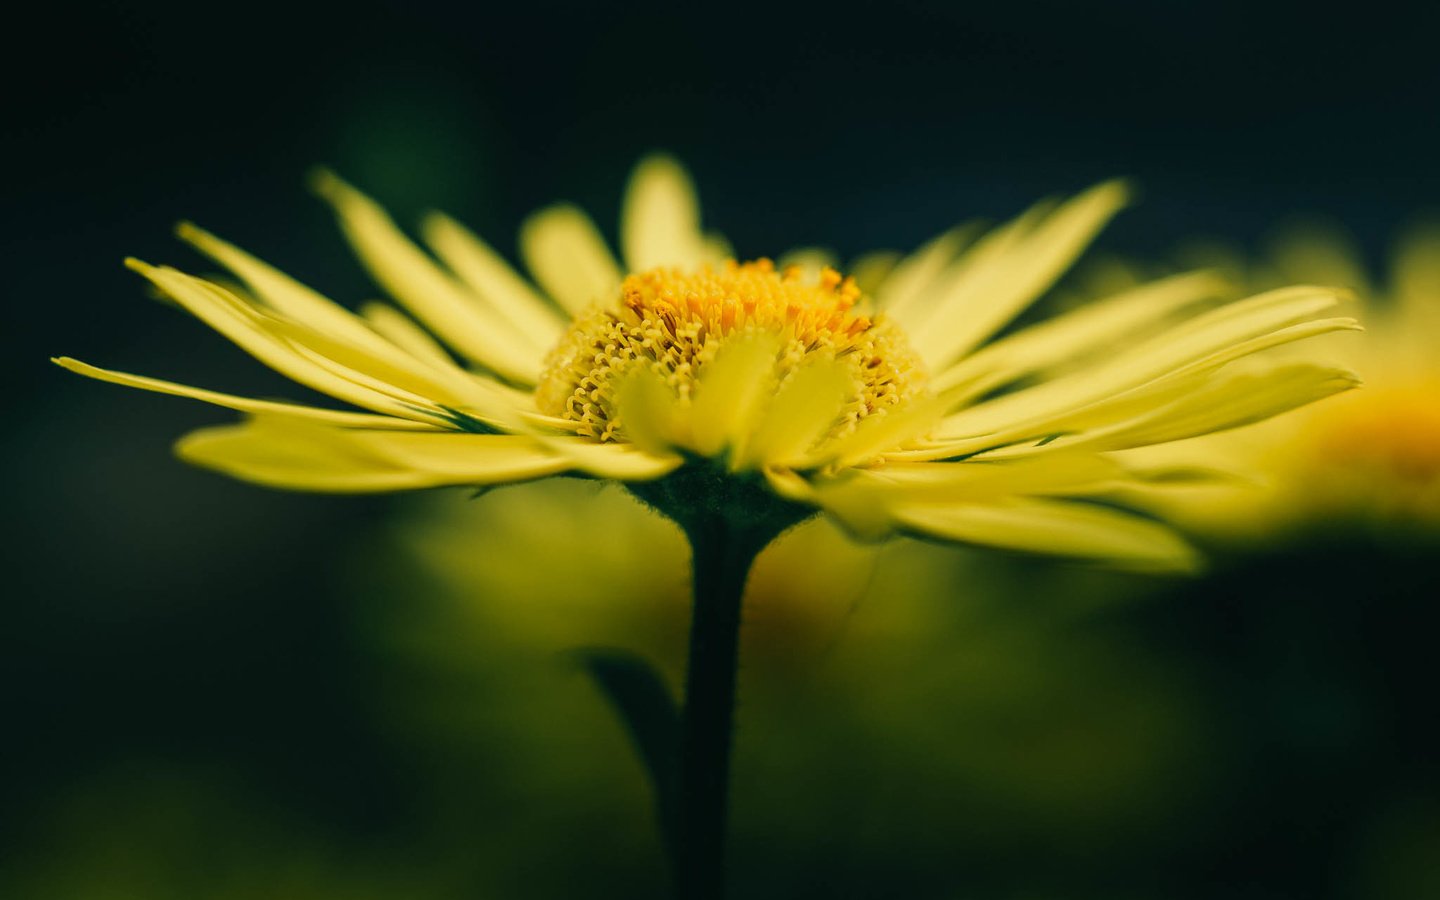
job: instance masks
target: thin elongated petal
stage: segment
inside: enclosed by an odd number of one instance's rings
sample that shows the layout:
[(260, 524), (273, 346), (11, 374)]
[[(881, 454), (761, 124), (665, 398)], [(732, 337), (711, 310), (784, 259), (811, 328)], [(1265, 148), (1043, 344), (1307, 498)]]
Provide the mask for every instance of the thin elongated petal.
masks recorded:
[(454, 360), (449, 354), (429, 333), (408, 317), (388, 304), (373, 302), (361, 306), (361, 315), (376, 332), (413, 357), (443, 368), (454, 367)]
[[(1315, 315), (1333, 307), (1350, 294), (1343, 289), (1302, 285), (1275, 290), (1210, 311), (1142, 345), (1133, 352), (1122, 357), (1124, 364), (1138, 370), (1158, 372), (1179, 369), (1173, 362), (1178, 359), (1188, 364), (1213, 360), (1218, 353), (1231, 360), (1245, 354), (1232, 351), (1250, 341), (1263, 338), (1292, 326), (1307, 327)], [(1345, 323), (1343, 327), (1353, 327), (1356, 323), (1351, 318), (1340, 318), (1326, 322)], [(1306, 332), (1299, 337), (1311, 336)]]
[(1007, 324), (1049, 287), (1069, 267), (1100, 230), (1128, 202), (1128, 192), (1121, 182), (1105, 182), (1077, 196), (1006, 241), (1002, 249), (989, 253), (983, 262), (966, 267), (944, 290), (944, 296), (923, 321), (909, 322), (915, 349), (935, 368), (948, 366)]
[(783, 271), (793, 268), (798, 268), (804, 277), (812, 281), (817, 280), (825, 268), (838, 269), (839, 263), (835, 254), (828, 249), (817, 247), (801, 247), (789, 250), (776, 261), (777, 268)]
[(625, 375), (615, 389), (614, 402), (623, 435), (639, 449), (658, 456), (673, 455), (673, 448), (684, 443), (677, 415), (677, 397), (661, 375), (649, 367), (638, 367)]
[(512, 435), (487, 435), (450, 432), (410, 432), (336, 428), (263, 417), (241, 425), (204, 429), (188, 435), (177, 444), (177, 453), (185, 460), (244, 480), (287, 489), (327, 492), (366, 492), (404, 490), (449, 485), (497, 484), (553, 475), (571, 467), (568, 461), (549, 452), (532, 438)]
[(966, 505), (1010, 502), (1016, 495), (1085, 496), (1111, 490), (1134, 480), (1123, 467), (1094, 453), (1073, 452), (1042, 459), (981, 463), (931, 463), (888, 465), (877, 469), (842, 470), (833, 477), (816, 477), (812, 482), (792, 474), (781, 495), (820, 506), (856, 537), (867, 541), (883, 538), (898, 528), (893, 510), (899, 506)]
[(1440, 335), (1440, 220), (1432, 217), (1410, 228), (1396, 244), (1391, 262), (1390, 290), (1392, 301), (1391, 309), (1372, 313), (1377, 326), (1386, 329), (1387, 359), (1375, 362), (1386, 371), (1407, 370), (1419, 376), (1435, 372), (1435, 351), (1436, 335)]
[(902, 259), (902, 254), (894, 251), (881, 251), (868, 252), (852, 260), (847, 268), (848, 275), (853, 279), (864, 295), (874, 297), (876, 293), (890, 278)]
[(913, 440), (929, 433), (943, 415), (949, 404), (948, 398), (941, 396), (918, 401), (901, 408), (894, 408), (870, 415), (859, 422), (854, 430), (844, 437), (817, 448), (812, 458), (815, 464), (827, 464), (834, 467), (847, 467), (867, 462), (883, 452), (899, 448)]
[(691, 410), (691, 432), (694, 450), (704, 456), (715, 456), (726, 446), (738, 441), (741, 434), (754, 424), (755, 410), (774, 380), (775, 360), (781, 344), (778, 336), (761, 333), (729, 341), (700, 374)]
[(536, 437), (547, 449), (566, 460), (571, 467), (596, 477), (626, 481), (654, 480), (668, 474), (683, 465), (685, 459), (677, 454), (656, 455), (629, 444), (598, 443), (583, 437)]
[(298, 404), (241, 397), (152, 378), (99, 368), (68, 357), (51, 359), (56, 364), (78, 374), (98, 380), (153, 392), (189, 398), (245, 413), (289, 416), (341, 427), (391, 428), (397, 430), (431, 430), (437, 427), (421, 422), (368, 413), (327, 409)]
[(959, 252), (979, 231), (978, 223), (951, 229), (932, 239), (915, 252), (899, 261), (876, 289), (877, 308), (904, 325), (926, 298), (937, 293), (932, 290), (938, 278)]
[(193, 285), (263, 334), (269, 336), (300, 359), (351, 385), (388, 396), (412, 410), (459, 409), (493, 423), (512, 427), (516, 418), (516, 405), (499, 384), (487, 378), (468, 374), (451, 363), (438, 364), (413, 357), (371, 331), (371, 336), (380, 343), (355, 343), (252, 305), (202, 280), (190, 279)]
[(941, 392), (960, 385), (968, 385), (972, 396), (1019, 377), (1108, 348), (1138, 330), (1156, 325), (1187, 306), (1218, 296), (1228, 283), (1215, 273), (1204, 271), (1184, 274), (1144, 284), (1110, 298), (1087, 305), (1075, 311), (1031, 327), (1000, 340), (959, 361), (935, 379), (934, 389)]
[(1255, 423), (1358, 386), (1360, 381), (1353, 373), (1334, 367), (1300, 363), (1273, 365), (1254, 372), (1243, 372), (1217, 380), (1203, 389), (1185, 394), (1178, 400), (1136, 420), (1081, 438), (1079, 442), (1089, 449), (1118, 450), (1157, 444), (1223, 431)]
[(357, 374), (365, 376), (378, 391), (398, 388), (411, 396), (447, 406), (490, 405), (493, 394), (485, 391), (482, 380), (453, 366), (443, 369), (408, 354), (400, 354), (398, 358), (377, 354), (291, 321), (256, 311), (254, 315), (261, 326), (268, 332), (286, 339), (307, 357), (339, 374), (358, 381)]
[[(980, 435), (1021, 432), (1044, 420), (1101, 402), (1191, 364), (1213, 358), (1217, 354), (1232, 355), (1234, 346), (1250, 339), (1264, 337), (1303, 320), (1336, 302), (1338, 295), (1332, 289), (1302, 288), (1272, 292), (1232, 306), (1245, 307), (1239, 311), (1224, 307), (1084, 371), (1004, 396), (949, 416), (941, 428), (941, 438), (966, 438)], [(1333, 320), (1329, 326), (1333, 331), (1354, 326), (1351, 320)]]
[(403, 368), (392, 367), (386, 359), (374, 357), (365, 351), (293, 323), (257, 313), (262, 325), (267, 331), (287, 338), (300, 354), (345, 379), (392, 394), (397, 388), (423, 400), (424, 407), (460, 411), (510, 431), (517, 430), (521, 410), (533, 405), (529, 395), (507, 387), (487, 376), (466, 372), (451, 364), (443, 365), (422, 361), (408, 354), (401, 358)]
[(1041, 458), (985, 462), (892, 464), (875, 471), (857, 473), (857, 477), (886, 502), (974, 503), (1017, 494), (1050, 495), (1093, 492), (1102, 487), (1126, 480), (1132, 475), (1119, 463), (1093, 452), (1053, 452)]
[(566, 317), (542, 297), (489, 245), (463, 226), (443, 214), (432, 213), (422, 221), (422, 235), (427, 243), (461, 280), (518, 330), (530, 336), (533, 343), (548, 347), (558, 339), (566, 324)]
[(578, 208), (568, 205), (558, 205), (531, 216), (522, 227), (520, 239), (521, 252), (528, 268), (544, 290), (573, 316), (596, 304), (617, 303), (621, 274), (613, 257), (592, 221)]
[(316, 191), (333, 205), (343, 228), (361, 260), (381, 285), (434, 331), (442, 340), (475, 362), (519, 383), (534, 384), (544, 351), (531, 336), (521, 332), (459, 286), (403, 234), (379, 205), (330, 173), (322, 173), (315, 178)]
[(1352, 240), (1336, 227), (1318, 222), (1313, 222), (1288, 229), (1273, 241), (1268, 254), (1283, 282), (1332, 284), (1348, 287), (1367, 297), (1371, 292), (1364, 265)]
[(942, 539), (1017, 550), (1100, 560), (1154, 570), (1193, 571), (1198, 565), (1196, 553), (1169, 528), (1131, 514), (1094, 505), (1058, 500), (1017, 498), (1007, 502), (981, 505), (901, 505), (891, 511), (898, 523), (908, 529)]
[(181, 223), (176, 230), (180, 237), (235, 274), (268, 306), (288, 317), (334, 337), (348, 341), (378, 354), (393, 354), (395, 349), (352, 313), (310, 288), (233, 245), (190, 223)]
[(722, 233), (713, 230), (705, 233), (704, 237), (703, 252), (704, 256), (703, 261), (712, 264), (717, 264), (736, 257), (731, 241)]
[(681, 165), (668, 156), (652, 156), (642, 161), (633, 172), (627, 190), (621, 214), (621, 246), (629, 271), (636, 272), (662, 266), (696, 267), (707, 260), (705, 239), (700, 227), (699, 207), (693, 183)]
[(1423, 327), (1432, 328), (1440, 323), (1440, 220), (1426, 222), (1406, 233), (1396, 245), (1392, 261), (1392, 290), (1404, 320), (1420, 323)]
[[(888, 457), (912, 460), (950, 459), (978, 454), (1016, 456), (1079, 445), (1100, 434), (1119, 433), (1132, 426), (1154, 429), (1173, 415), (1177, 427), (1191, 415), (1188, 398), (1203, 396), (1213, 398), (1228, 391), (1229, 375), (1216, 376), (1217, 365), (1210, 367), (1188, 367), (1139, 387), (1086, 403), (1057, 406), (1046, 414), (991, 432), (983, 432), (967, 437), (938, 439), (923, 448), (891, 452)], [(1329, 388), (1302, 388), (1282, 375), (1280, 366), (1251, 368), (1248, 390), (1268, 390), (1267, 379), (1273, 378), (1297, 391), (1294, 407), (1355, 385), (1353, 376), (1342, 370), (1326, 369), (1333, 374), (1320, 378)], [(1308, 323), (1282, 330), (1286, 332), (1315, 333)], [(1284, 405), (1284, 392), (1274, 395), (1266, 393), (1273, 403)]]
[(1199, 372), (1214, 371), (1234, 361), (1258, 354), (1270, 349), (1323, 335), (1346, 331), (1357, 332), (1365, 330), (1358, 321), (1349, 317), (1332, 317), (1301, 322), (1217, 349), (1174, 371), (1169, 377), (1180, 377)]
[(354, 405), (386, 414), (428, 422), (433, 421), (433, 409), (424, 398), (406, 395), (399, 390), (381, 391), (337, 374), (307, 357), (285, 341), (258, 324), (245, 302), (215, 285), (166, 267), (155, 267), (130, 259), (126, 264), (144, 276), (184, 308), (272, 369), (302, 384)]
[(464, 371), (427, 336), (392, 309), (378, 315), (383, 325), (406, 342), (399, 346), (365, 320), (353, 314), (245, 252), (188, 223), (180, 225), (179, 235), (238, 275), (278, 316), (268, 316), (263, 308), (248, 311), (263, 319), (263, 329), (283, 336), (320, 356), (315, 361), (323, 366), (333, 362), (432, 401), (455, 406), (484, 403), (489, 394), (477, 385), (475, 377)]
[(786, 466), (805, 459), (806, 454), (838, 421), (854, 387), (850, 375), (839, 363), (815, 363), (798, 370), (782, 385), (754, 428), (735, 449), (731, 462), (732, 470), (772, 466)]

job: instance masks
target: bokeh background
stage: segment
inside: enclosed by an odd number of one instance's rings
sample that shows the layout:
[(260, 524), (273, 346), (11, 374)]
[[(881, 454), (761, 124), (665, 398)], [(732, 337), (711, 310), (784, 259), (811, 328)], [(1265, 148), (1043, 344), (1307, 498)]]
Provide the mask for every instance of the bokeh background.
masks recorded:
[[(814, 243), (848, 256), (877, 247), (907, 249), (963, 218), (1012, 216), (1035, 199), (1119, 174), (1136, 178), (1143, 200), (1105, 234), (1101, 252), (1155, 258), (1198, 235), (1223, 235), (1247, 249), (1295, 213), (1339, 220), (1377, 265), (1397, 228), (1440, 203), (1436, 13), (1419, 8), (1292, 12), (1227, 3), (921, 4), (792, 11), (778, 5), (573, 5), (535, 0), (501, 4), (84, 4), (15, 20), (4, 59), (2, 254), (7, 266), (6, 582), (0, 668), (0, 896), (47, 898), (394, 898), (663, 897), (664, 876), (641, 773), (599, 697), (563, 649), (637, 628), (658, 647), (673, 639), (674, 591), (685, 564), (677, 537), (617, 500), (559, 489), (566, 529), (539, 528), (499, 492), (478, 502), (293, 496), (228, 482), (173, 461), (173, 438), (226, 412), (82, 381), (47, 364), (53, 354), (242, 393), (295, 396), (296, 390), (146, 292), (119, 259), (198, 265), (169, 232), (189, 217), (338, 298), (353, 302), (374, 294), (303, 178), (313, 164), (329, 164), (407, 220), (440, 206), (511, 252), (520, 218), (553, 199), (580, 201), (612, 234), (625, 173), (645, 151), (676, 152), (700, 181), (706, 218), (749, 257)], [(1423, 899), (1440, 895), (1440, 773), (1433, 646), (1440, 584), (1434, 536), (1335, 526), (1278, 547), (1222, 555), (1205, 578), (1173, 582), (902, 543), (865, 562), (867, 576), (813, 610), (797, 585), (747, 666), (736, 785), (735, 897)], [(519, 559), (615, 600), (570, 616), (563, 591), (486, 570), (490, 560)], [(662, 547), (630, 582), (605, 531), (616, 521)]]

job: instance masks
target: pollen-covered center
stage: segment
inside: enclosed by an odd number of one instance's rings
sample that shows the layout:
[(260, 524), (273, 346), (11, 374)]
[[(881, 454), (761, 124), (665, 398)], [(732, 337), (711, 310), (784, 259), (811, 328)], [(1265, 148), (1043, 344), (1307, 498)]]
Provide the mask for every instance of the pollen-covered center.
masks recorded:
[(852, 280), (826, 268), (816, 280), (794, 267), (779, 273), (768, 259), (740, 264), (733, 261), (692, 270), (657, 268), (626, 277), (621, 287), (621, 304), (581, 315), (551, 352), (535, 395), (540, 412), (571, 421), (577, 433), (603, 441), (623, 437), (623, 427), (614, 405), (615, 388), (624, 374), (641, 365), (664, 376), (679, 404), (689, 404), (708, 365), (728, 340), (747, 335), (769, 332), (780, 339), (772, 374), (776, 391), (806, 363), (823, 359), (838, 362), (851, 376), (853, 391), (830, 434), (841, 436), (863, 419), (925, 392), (926, 374), (904, 335), (893, 323), (854, 312), (860, 293)]

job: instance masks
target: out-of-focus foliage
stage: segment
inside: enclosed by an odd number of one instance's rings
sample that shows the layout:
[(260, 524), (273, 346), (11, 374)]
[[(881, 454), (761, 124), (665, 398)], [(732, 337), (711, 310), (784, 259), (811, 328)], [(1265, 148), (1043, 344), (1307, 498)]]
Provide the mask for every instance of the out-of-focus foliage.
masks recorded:
[[(1434, 542), (1378, 543), (1359, 534), (1225, 564), (1205, 578), (1174, 582), (902, 541), (879, 551), (854, 547), (823, 525), (794, 532), (763, 559), (747, 608), (736, 764), (733, 863), (737, 895), (768, 900), (804, 895), (1163, 900), (1222, 900), (1246, 883), (1252, 897), (1423, 900), (1433, 895), (1440, 808), (1433, 763), (1440, 738), (1428, 713), (1437, 574)], [(12, 840), (0, 877), (5, 895), (62, 898), (536, 898), (665, 896), (664, 870), (643, 774), (612, 714), (569, 650), (607, 644), (646, 654), (675, 677), (684, 627), (685, 551), (677, 533), (622, 492), (572, 480), (502, 489), (473, 500), (460, 493), (423, 498), (347, 560), (346, 610), (365, 614), (347, 640), (355, 655), (338, 670), (364, 699), (346, 746), (294, 745), (287, 752), (313, 768), (285, 778), (256, 777), (255, 755), (285, 735), (247, 724), (227, 753), (206, 766), (179, 762), (195, 753), (177, 748), (78, 781)], [(306, 780), (343, 785), (344, 802), (321, 801)]]
[[(1426, 863), (1407, 847), (1427, 848), (1436, 805), (1423, 790), (1401, 803), (1331, 780), (1429, 741), (1425, 728), (1407, 729), (1376, 705), (1417, 660), (1394, 644), (1379, 659), (1349, 636), (1388, 641), (1381, 610), (1362, 605), (1360, 586), (1327, 610), (1305, 609), (1301, 598), (1314, 589), (1313, 558), (1304, 552), (1223, 570), (1209, 582), (1172, 583), (905, 542), (878, 551), (855, 547), (821, 524), (788, 535), (764, 556), (747, 600), (735, 800), (737, 890), (750, 897), (787, 897), (811, 888), (854, 898), (902, 887), (919, 895), (1104, 897), (1102, 885), (1119, 884), (1135, 897), (1209, 897), (1233, 876), (1222, 866), (1202, 880), (1213, 859), (1230, 854), (1239, 867), (1254, 853), (1294, 854), (1282, 868), (1289, 879), (1318, 840), (1337, 841), (1336, 857), (1304, 878), (1389, 882), (1395, 898), (1419, 897)], [(406, 732), (460, 746), (504, 745), (514, 734), (486, 728), (495, 718), (471, 705), (489, 682), (537, 687), (568, 668), (564, 647), (605, 643), (661, 660), (674, 678), (683, 641), (685, 549), (674, 529), (618, 490), (559, 482), (496, 491), (472, 502), (434, 502), (416, 512), (406, 540), (426, 576), (425, 600), (389, 611), (380, 632), (419, 671), (444, 671), (469, 689), (427, 693), (420, 716), (402, 715)], [(634, 816), (649, 822), (643, 779), (595, 691), (573, 667), (549, 689), (517, 699), (556, 744), (526, 757), (537, 772), (576, 764), (553, 756), (578, 742), (615, 751)], [(1381, 602), (1407, 622), (1422, 617), (1423, 546), (1404, 554), (1357, 542), (1347, 548), (1354, 558), (1389, 562), (1398, 576)], [(1308, 810), (1342, 784), (1350, 791), (1346, 815), (1283, 834), (1292, 810)], [(560, 805), (573, 806), (598, 788), (577, 779)], [(545, 836), (538, 831), (515, 842), (511, 866)], [(497, 659), (510, 671), (549, 672), (545, 678), (506, 678)], [(1390, 827), (1404, 832), (1381, 849), (1372, 846)], [(553, 707), (563, 693), (590, 706)], [(564, 546), (566, 566), (543, 565)], [(593, 588), (568, 583), (583, 568)]]

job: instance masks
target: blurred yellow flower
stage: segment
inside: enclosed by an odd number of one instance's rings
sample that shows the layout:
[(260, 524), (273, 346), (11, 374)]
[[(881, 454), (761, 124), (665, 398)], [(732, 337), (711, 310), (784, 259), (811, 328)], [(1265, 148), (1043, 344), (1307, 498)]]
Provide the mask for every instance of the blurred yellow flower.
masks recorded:
[[(449, 494), (435, 494), (412, 508), (399, 527), (399, 541), (427, 574), (448, 588), (457, 608), (484, 622), (470, 631), (502, 629), (514, 642), (555, 654), (581, 645), (621, 649), (655, 662), (676, 677), (683, 670), (686, 628), (691, 617), (688, 551), (682, 531), (616, 487), (568, 478), (495, 490), (476, 500)], [(855, 545), (825, 519), (815, 519), (789, 531), (760, 554), (746, 586), (742, 655), (751, 673), (785, 674), (829, 650), (845, 630), (856, 605), (870, 589), (881, 553), (880, 545)], [(912, 547), (886, 594), (925, 591), (942, 596), (954, 587), (947, 578), (957, 561), (951, 547)], [(556, 580), (550, 572), (556, 547), (584, 547), (585, 578)], [(472, 652), (470, 644), (462, 644), (461, 654)]]
[(588, 216), (568, 204), (541, 211), (523, 225), (520, 246), (533, 286), (481, 240), (441, 214), (422, 223), (425, 253), (374, 202), (329, 173), (315, 179), (364, 264), (406, 311), (371, 303), (356, 315), (233, 246), (190, 225), (179, 234), (239, 278), (242, 289), (136, 261), (130, 265), (176, 302), (275, 370), (361, 410), (339, 410), (233, 396), (58, 359), (74, 372), (139, 388), (192, 397), (250, 414), (243, 424), (201, 430), (181, 439), (177, 452), (191, 462), (262, 484), (303, 490), (382, 491), (449, 485), (495, 485), (569, 472), (623, 482), (657, 506), (678, 492), (725, 498), (732, 508), (771, 504), (824, 512), (854, 535), (872, 539), (899, 531), (942, 539), (1165, 568), (1190, 566), (1192, 551), (1167, 528), (1102, 500), (1195, 473), (1126, 467), (1114, 453), (1252, 423), (1353, 386), (1345, 369), (1307, 362), (1263, 362), (1255, 353), (1356, 325), (1349, 317), (1318, 317), (1341, 297), (1330, 287), (1289, 287), (1196, 313), (1220, 291), (1215, 278), (1195, 273), (1145, 284), (1061, 317), (995, 338), (1060, 277), (1128, 198), (1122, 183), (1104, 183), (1062, 203), (1044, 203), (994, 231), (948, 231), (879, 277), (870, 296), (834, 271), (728, 260), (723, 241), (703, 233), (690, 179), (674, 161), (657, 156), (641, 162), (630, 181), (621, 221), (622, 269)]
[(1335, 228), (1318, 223), (1286, 229), (1265, 257), (1248, 266), (1232, 253), (1228, 262), (1252, 287), (1302, 277), (1352, 285), (1358, 294), (1347, 302), (1369, 331), (1364, 341), (1315, 342), (1330, 358), (1344, 361), (1365, 377), (1366, 388), (1251, 429), (1200, 438), (1170, 448), (1145, 451), (1150, 463), (1178, 464), (1186, 456), (1219, 462), (1255, 474), (1253, 483), (1186, 488), (1167, 495), (1157, 508), (1192, 529), (1222, 540), (1252, 541), (1335, 520), (1367, 520), (1382, 524), (1440, 526), (1440, 282), (1440, 225), (1415, 227), (1396, 243), (1388, 276), (1376, 287), (1350, 240)]

